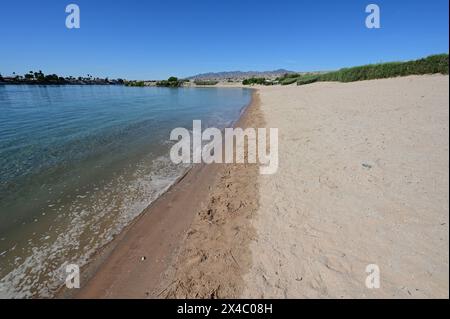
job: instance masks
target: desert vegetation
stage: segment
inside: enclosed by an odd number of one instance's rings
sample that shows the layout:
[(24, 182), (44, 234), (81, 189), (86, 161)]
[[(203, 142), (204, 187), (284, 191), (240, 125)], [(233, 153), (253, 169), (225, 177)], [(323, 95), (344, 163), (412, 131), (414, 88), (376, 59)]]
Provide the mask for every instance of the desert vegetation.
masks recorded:
[(297, 77), (297, 85), (303, 85), (319, 81), (326, 81), (349, 82), (367, 80), (386, 78), (413, 75), (436, 74), (436, 73), (447, 74), (449, 73), (449, 58), (448, 54), (441, 54), (439, 55), (434, 55), (424, 58), (416, 60), (404, 62), (394, 62), (374, 64), (341, 69), (337, 71), (314, 75), (307, 75)]
[(219, 83), (218, 81), (212, 80), (196, 80), (194, 81), (195, 85), (212, 86), (213, 86)]
[(183, 85), (184, 81), (185, 80), (180, 80), (176, 77), (172, 76), (165, 80), (164, 80), (156, 82), (156, 86), (165, 87), (180, 87)]

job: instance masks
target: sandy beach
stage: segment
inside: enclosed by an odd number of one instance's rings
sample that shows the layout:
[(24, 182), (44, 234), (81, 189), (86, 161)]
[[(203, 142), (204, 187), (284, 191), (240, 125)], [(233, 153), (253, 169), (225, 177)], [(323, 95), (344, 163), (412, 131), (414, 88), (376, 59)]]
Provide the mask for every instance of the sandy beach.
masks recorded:
[[(433, 75), (344, 83), (321, 82), (303, 86), (256, 87), (252, 103), (238, 123), (240, 127), (273, 127), (279, 129), (279, 169), (275, 175), (260, 176), (256, 164), (214, 165), (195, 167), (165, 194), (155, 202), (120, 236), (92, 269), (75, 298), (231, 298), (235, 297), (266, 298), (448, 298), (449, 266), (449, 179), (449, 101), (449, 76)], [(369, 290), (365, 284), (368, 264), (379, 265), (381, 288)]]
[[(245, 276), (245, 297), (332, 298), (415, 298), (448, 297), (449, 266), (448, 262), (449, 206), (448, 191), (449, 77), (444, 75), (410, 77), (350, 83), (319, 83), (302, 87), (276, 87), (261, 90), (261, 108), (268, 126), (280, 128), (280, 167), (277, 174), (270, 177), (258, 176), (260, 206), (253, 224), (258, 238), (251, 243), (252, 266)], [(368, 264), (377, 264), (380, 269), (381, 288), (368, 290), (365, 285), (365, 269)]]

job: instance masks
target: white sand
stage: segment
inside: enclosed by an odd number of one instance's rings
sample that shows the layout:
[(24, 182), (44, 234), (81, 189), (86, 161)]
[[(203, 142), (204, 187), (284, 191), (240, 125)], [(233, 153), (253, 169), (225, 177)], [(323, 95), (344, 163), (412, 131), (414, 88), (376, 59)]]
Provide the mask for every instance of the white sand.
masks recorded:
[[(267, 126), (279, 128), (280, 165), (277, 175), (259, 176), (260, 192), (260, 207), (252, 222), (258, 237), (251, 244), (253, 264), (245, 276), (245, 297), (328, 297), (335, 298), (394, 297), (403, 298), (426, 297), (449, 297), (449, 137), (449, 76), (436, 75), (347, 83), (318, 83), (306, 86), (270, 87), (260, 89), (261, 107)], [(365, 287), (366, 265), (374, 263), (381, 269), (381, 289), (369, 289)]]

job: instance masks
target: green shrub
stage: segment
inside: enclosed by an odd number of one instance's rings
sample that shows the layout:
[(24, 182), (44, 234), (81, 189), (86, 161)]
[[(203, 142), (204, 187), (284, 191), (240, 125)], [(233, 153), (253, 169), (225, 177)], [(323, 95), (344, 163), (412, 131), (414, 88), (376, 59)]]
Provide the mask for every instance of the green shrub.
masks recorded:
[(303, 75), (305, 76), (300, 76), (297, 80), (297, 85), (304, 85), (316, 82), (319, 79), (319, 75)]
[(280, 80), (280, 84), (283, 85), (287, 85), (297, 82), (297, 77), (286, 77), (288, 78), (283, 78), (285, 79)]
[(448, 54), (443, 54), (439, 55), (435, 55), (417, 60), (405, 62), (394, 62), (368, 65), (342, 69), (334, 72), (331, 72), (320, 75), (318, 79), (320, 81), (331, 81), (348, 82), (366, 80), (386, 78), (411, 75), (433, 74), (437, 73), (448, 74), (449, 69), (448, 65), (449, 59)]
[(245, 79), (243, 80), (242, 84), (245, 85), (249, 85), (256, 84), (265, 85), (266, 83), (266, 78), (257, 78), (251, 77), (253, 78)]
[(129, 81), (131, 82), (126, 82), (126, 86), (135, 87), (144, 87), (145, 85), (146, 84), (142, 81)]
[(219, 83), (218, 81), (208, 80), (196, 80), (193, 82), (197, 85), (215, 85)]
[(289, 73), (288, 75), (288, 73), (284, 75), (283, 78), (297, 78), (301, 75), (300, 74), (294, 73)]
[(185, 80), (179, 80), (177, 79), (179, 78), (171, 76), (173, 77), (169, 77), (168, 80), (157, 81), (156, 84), (156, 86), (163, 87), (180, 87), (183, 85), (184, 81)]
[(276, 78), (276, 82), (277, 81), (282, 84), (283, 83), (288, 83), (290, 84), (295, 82), (296, 81), (292, 82), (291, 83), (292, 79), (297, 79), (301, 75), (297, 73), (285, 73), (283, 76)]

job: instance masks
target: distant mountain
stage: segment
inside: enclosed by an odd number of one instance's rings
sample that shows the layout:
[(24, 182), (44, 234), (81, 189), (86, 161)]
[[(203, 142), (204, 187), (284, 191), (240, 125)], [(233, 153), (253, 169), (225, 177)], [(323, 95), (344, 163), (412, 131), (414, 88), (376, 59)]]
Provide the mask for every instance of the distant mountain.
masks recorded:
[(275, 78), (283, 75), (287, 73), (289, 74), (297, 72), (282, 69), (271, 71), (238, 71), (218, 72), (214, 72), (199, 74), (189, 77), (186, 79), (195, 80), (216, 80), (237, 79), (243, 79), (247, 78), (256, 77)]

